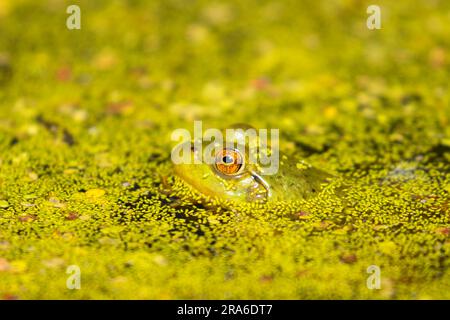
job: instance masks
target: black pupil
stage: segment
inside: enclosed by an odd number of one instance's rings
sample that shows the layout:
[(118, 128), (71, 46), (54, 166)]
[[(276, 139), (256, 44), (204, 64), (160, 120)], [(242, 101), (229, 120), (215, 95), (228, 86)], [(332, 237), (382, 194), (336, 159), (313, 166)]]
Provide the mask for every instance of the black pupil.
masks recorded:
[(230, 164), (234, 162), (233, 158), (231, 156), (227, 155), (225, 156), (224, 156), (222, 160), (223, 160), (223, 163), (228, 164)]

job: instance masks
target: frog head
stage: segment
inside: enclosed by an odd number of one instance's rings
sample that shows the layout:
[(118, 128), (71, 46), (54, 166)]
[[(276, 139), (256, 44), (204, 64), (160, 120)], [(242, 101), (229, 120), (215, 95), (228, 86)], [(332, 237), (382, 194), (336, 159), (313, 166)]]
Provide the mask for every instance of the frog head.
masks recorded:
[(332, 176), (325, 172), (305, 164), (300, 165), (297, 161), (288, 158), (284, 155), (277, 155), (277, 171), (270, 170), (254, 159), (259, 159), (261, 154), (267, 155), (273, 152), (273, 146), (260, 143), (259, 137), (244, 135), (245, 131), (252, 127), (245, 125), (233, 125), (233, 136), (228, 135), (224, 142), (220, 141), (212, 143), (208, 141), (189, 141), (177, 147), (190, 151), (191, 162), (175, 164), (175, 173), (189, 185), (203, 194), (210, 196), (238, 202), (257, 202), (268, 203), (282, 201), (291, 201), (309, 198), (319, 193), (323, 184), (328, 182)]

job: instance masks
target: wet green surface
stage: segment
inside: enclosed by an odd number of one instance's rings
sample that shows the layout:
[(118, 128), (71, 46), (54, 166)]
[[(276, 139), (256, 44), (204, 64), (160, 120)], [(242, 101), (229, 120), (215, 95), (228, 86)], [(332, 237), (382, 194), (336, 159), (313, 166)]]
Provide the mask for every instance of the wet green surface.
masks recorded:
[[(450, 298), (450, 204), (450, 111), (448, 87), (450, 60), (450, 9), (448, 1), (378, 1), (382, 10), (382, 30), (366, 29), (366, 7), (374, 1), (279, 2), (257, 1), (210, 2), (158, 1), (81, 1), (82, 30), (70, 30), (65, 27), (67, 3), (56, 1), (0, 1), (0, 297), (4, 299), (55, 298), (194, 299), (211, 298), (281, 298), (285, 299), (360, 298), (405, 299)], [(334, 196), (333, 185), (312, 199), (267, 207), (247, 204), (229, 205), (191, 190), (174, 173), (170, 158), (172, 131), (177, 128), (192, 129), (194, 120), (203, 120), (205, 126), (220, 128), (235, 122), (249, 123), (258, 128), (280, 128), (280, 149), (291, 158), (301, 159), (340, 178), (349, 187), (342, 196)], [(66, 267), (77, 264), (81, 270), (81, 290), (66, 289)], [(369, 265), (381, 267), (381, 290), (369, 290), (366, 285)]]

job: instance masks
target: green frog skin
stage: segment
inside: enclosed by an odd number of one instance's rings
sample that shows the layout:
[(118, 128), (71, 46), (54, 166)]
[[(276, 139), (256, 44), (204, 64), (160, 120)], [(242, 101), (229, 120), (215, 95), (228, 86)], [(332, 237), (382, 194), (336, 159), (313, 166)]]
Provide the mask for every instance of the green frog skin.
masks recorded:
[[(254, 202), (271, 203), (292, 201), (311, 198), (319, 193), (323, 185), (329, 183), (333, 176), (321, 170), (305, 164), (299, 165), (298, 161), (288, 158), (280, 153), (278, 171), (271, 175), (264, 175), (264, 169), (257, 165), (248, 163), (249, 157), (244, 155), (250, 155), (251, 149), (243, 147), (232, 148), (231, 155), (242, 154), (243, 168), (236, 174), (231, 175), (225, 174), (215, 165), (201, 161), (201, 154), (191, 142), (184, 142), (190, 145), (188, 149), (191, 150), (191, 156), (200, 159), (199, 163), (184, 164), (175, 164), (175, 173), (192, 187), (205, 195), (242, 203)], [(250, 128), (246, 125), (243, 129)]]

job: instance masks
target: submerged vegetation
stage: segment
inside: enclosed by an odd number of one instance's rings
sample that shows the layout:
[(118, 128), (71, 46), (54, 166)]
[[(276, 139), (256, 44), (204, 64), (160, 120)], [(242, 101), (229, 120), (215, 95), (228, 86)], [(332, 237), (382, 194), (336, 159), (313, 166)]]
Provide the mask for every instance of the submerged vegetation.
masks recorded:
[[(68, 30), (65, 25), (67, 1), (4, 1), (0, 1), (0, 299), (56, 298), (61, 299), (121, 298), (126, 299), (280, 298), (285, 299), (359, 298), (404, 299), (450, 298), (450, 103), (448, 85), (450, 66), (449, 1), (378, 1), (382, 11), (382, 30), (366, 29), (366, 8), (374, 1), (174, 1), (77, 1), (81, 9), (81, 30)], [(259, 204), (226, 204), (189, 188), (175, 173), (170, 159), (172, 130), (191, 127), (195, 119), (218, 129), (235, 122), (248, 123), (260, 128), (280, 128), (280, 150), (291, 158), (298, 158), (339, 177), (315, 198), (267, 206)], [(66, 288), (67, 266), (78, 265), (81, 271), (81, 290), (70, 290)], [(366, 285), (369, 265), (381, 267), (381, 289), (369, 290)], [(344, 186), (346, 191), (338, 194), (334, 190)]]

